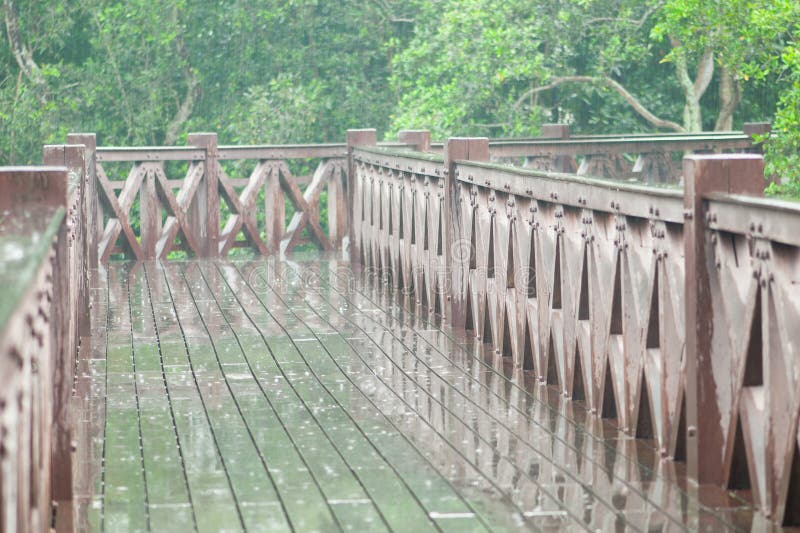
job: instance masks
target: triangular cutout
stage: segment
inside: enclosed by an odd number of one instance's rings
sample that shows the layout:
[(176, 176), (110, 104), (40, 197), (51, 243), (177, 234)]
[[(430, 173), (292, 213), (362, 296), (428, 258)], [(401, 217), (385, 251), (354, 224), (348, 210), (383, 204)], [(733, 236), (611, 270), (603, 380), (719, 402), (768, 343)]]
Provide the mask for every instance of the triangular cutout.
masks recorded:
[(557, 366), (556, 364), (555, 347), (552, 334), (551, 333), (548, 346), (547, 367), (547, 374), (546, 383), (549, 385), (559, 385)]
[(677, 433), (677, 437), (674, 456), (674, 460), (679, 461), (686, 461), (687, 457), (687, 449), (686, 434), (687, 430), (686, 419), (686, 411), (685, 396), (682, 396)]
[(402, 191), (400, 191), (399, 196), (398, 222), (398, 238), (403, 241), (404, 238), (404, 195)]
[(526, 318), (524, 329), (523, 359), (522, 364), (524, 370), (533, 370), (534, 368), (533, 353), (531, 339), (531, 335), (527, 320)]
[(434, 291), (434, 314), (438, 316), (441, 316), (442, 310), (440, 294), (440, 292), (437, 287)]
[(473, 303), (472, 290), (469, 288), (466, 299), (465, 322), (465, 330), (474, 330), (473, 307)]
[(800, 505), (797, 503), (800, 502), (800, 448), (795, 444), (791, 466), (789, 470), (789, 483), (786, 497), (783, 521), (783, 527), (796, 527), (800, 526)]
[(743, 378), (743, 386), (762, 386), (764, 382), (763, 379), (763, 356), (762, 347), (763, 343), (762, 336), (761, 290), (759, 287), (757, 290), (752, 322), (750, 326), (750, 331)]
[(424, 209), (423, 242), (423, 250), (429, 250), (429, 217), (427, 201), (426, 200)]
[(494, 217), (492, 216), (490, 219), (488, 249), (487, 278), (495, 278), (495, 265), (494, 242)]
[(656, 263), (653, 286), (651, 297), (651, 302), (646, 337), (646, 349), (656, 349), (660, 347), (660, 342), (659, 287), (659, 268), (658, 263)]
[(536, 252), (535, 231), (532, 231), (531, 235), (529, 259), (527, 271), (528, 276), (527, 283), (527, 298), (537, 298), (536, 279)]
[(509, 238), (507, 251), (506, 288), (515, 288), (515, 279), (516, 271), (514, 257), (513, 237), (514, 233), (514, 228), (512, 223), (509, 230)]
[(636, 430), (636, 438), (643, 439), (652, 439), (654, 436), (653, 425), (653, 421), (646, 377), (642, 375), (640, 388), (639, 405)]
[(483, 332), (482, 334), (484, 343), (491, 344), (493, 340), (491, 330), (490, 315), (488, 301), (484, 309), (483, 318)]
[(573, 372), (572, 400), (579, 401), (585, 401), (585, 392), (580, 349), (576, 342), (575, 359), (575, 366)]
[(579, 298), (578, 319), (581, 320), (590, 320), (589, 295), (588, 254), (587, 248), (584, 248), (583, 256)]
[(474, 209), (473, 208), (471, 219), (472, 217), (471, 226), (471, 233), (469, 267), (472, 271), (473, 270), (477, 269), (477, 252), (476, 246), (477, 232), (476, 221), (477, 217)]
[(383, 199), (383, 195), (381, 194), (378, 201), (379, 205), (378, 220), (379, 230), (383, 230), (384, 228), (384, 220)]
[(510, 356), (513, 354), (512, 347), (512, 338), (510, 328), (510, 324), (511, 320), (507, 311), (506, 310), (504, 318), (503, 339), (503, 356)]
[(551, 309), (562, 309), (562, 299), (561, 276), (560, 238), (556, 238), (555, 261), (555, 268), (553, 280), (552, 304)]
[(428, 305), (428, 297), (427, 284), (423, 281), (420, 287), (420, 291), (421, 293), (420, 298), (421, 304), (423, 308), (427, 309)]
[(393, 220), (393, 210), (392, 206), (393, 194), (393, 189), (389, 188), (389, 198), (388, 219), (387, 226), (389, 235), (394, 235)]
[(749, 467), (742, 428), (742, 423), (741, 418), (737, 418), (736, 429), (728, 485), (728, 489), (735, 490), (749, 490), (751, 486)]
[(444, 236), (444, 226), (442, 218), (443, 214), (441, 207), (439, 211), (438, 224), (438, 229), (437, 233), (438, 237), (437, 250), (437, 256), (443, 256)]
[(622, 309), (621, 278), (621, 268), (622, 256), (618, 253), (617, 262), (612, 299), (610, 334), (614, 335), (623, 333)]
[(367, 204), (366, 199), (366, 188), (362, 183), (360, 205), (361, 203), (361, 218), (362, 222), (366, 220)]
[(416, 220), (416, 202), (414, 201), (415, 193), (412, 193), (411, 212), (411, 227), (410, 225), (411, 233), (411, 244), (413, 245), (417, 243), (417, 238), (418, 230)]
[(607, 359), (604, 380), (604, 390), (601, 417), (604, 418), (617, 419), (617, 412), (614, 389), (612, 379), (612, 375), (610, 365), (610, 360)]

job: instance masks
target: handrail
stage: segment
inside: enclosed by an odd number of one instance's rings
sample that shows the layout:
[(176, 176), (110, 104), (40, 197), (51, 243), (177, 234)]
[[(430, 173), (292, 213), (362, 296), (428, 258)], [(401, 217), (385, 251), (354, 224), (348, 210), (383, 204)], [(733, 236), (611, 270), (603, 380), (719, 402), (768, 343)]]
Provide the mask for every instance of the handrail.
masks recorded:
[(71, 431), (68, 413), (79, 335), (88, 333), (86, 277), (86, 249), (83, 230), (85, 171), (81, 146), (45, 151), (45, 162), (64, 166), (22, 167), (0, 167), (0, 283), (4, 294), (0, 301), (0, 450), (0, 531), (30, 531), (48, 528), (54, 515), (51, 501), (71, 501)]

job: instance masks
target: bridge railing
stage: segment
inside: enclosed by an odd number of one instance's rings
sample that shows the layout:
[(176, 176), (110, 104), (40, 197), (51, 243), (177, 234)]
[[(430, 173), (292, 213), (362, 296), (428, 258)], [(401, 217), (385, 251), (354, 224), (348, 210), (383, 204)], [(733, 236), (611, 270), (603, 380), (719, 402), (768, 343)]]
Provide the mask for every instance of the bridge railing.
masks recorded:
[(53, 515), (52, 502), (67, 502), (72, 499), (71, 434), (69, 406), (80, 337), (88, 332), (88, 271), (86, 262), (88, 246), (84, 230), (87, 174), (84, 145), (45, 147), (44, 162), (56, 166), (40, 167), (0, 167), (0, 292), (0, 478), (0, 531), (36, 531), (50, 528)]
[(106, 263), (113, 254), (132, 259), (166, 259), (178, 250), (190, 256), (209, 257), (226, 256), (235, 248), (246, 248), (258, 254), (289, 253), (299, 246), (310, 243), (325, 252), (339, 248), (347, 232), (345, 144), (230, 146), (218, 146), (216, 133), (189, 134), (186, 147), (101, 147), (96, 150), (96, 178), (99, 209), (94, 230), (100, 261)]
[(768, 517), (787, 524), (800, 524), (792, 503), (800, 496), (800, 357), (798, 276), (800, 272), (800, 206), (763, 199), (763, 159), (756, 154), (688, 155), (682, 164), (687, 187), (656, 187), (492, 164), (488, 139), (449, 139), (441, 155), (376, 148), (364, 135), (351, 148), (353, 229), (350, 258), (410, 295), (422, 311), (475, 335), (498, 353), (508, 356), (516, 367), (532, 371), (541, 383), (553, 385), (567, 398), (580, 400), (599, 417), (615, 419), (619, 427), (634, 437), (652, 439), (661, 455), (686, 462), (692, 479), (730, 489), (748, 489)]
[[(542, 136), (537, 138), (489, 139), (491, 160), (539, 170), (574, 173), (580, 175), (604, 177), (610, 179), (633, 180), (648, 184), (679, 183), (682, 179), (681, 158), (688, 153), (759, 152), (760, 146), (753, 136), (769, 134), (769, 124), (763, 123), (744, 124), (743, 131), (688, 133), (607, 135), (571, 135), (567, 124), (547, 124), (542, 127)], [(432, 142), (430, 151), (441, 153), (445, 147), (443, 142)]]

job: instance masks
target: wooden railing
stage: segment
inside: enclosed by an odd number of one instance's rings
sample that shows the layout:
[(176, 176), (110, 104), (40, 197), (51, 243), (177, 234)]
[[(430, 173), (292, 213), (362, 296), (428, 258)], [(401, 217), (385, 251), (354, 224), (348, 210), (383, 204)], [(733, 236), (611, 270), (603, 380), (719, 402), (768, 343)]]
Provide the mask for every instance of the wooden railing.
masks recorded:
[(51, 167), (0, 167), (0, 292), (0, 471), (0, 531), (42, 531), (50, 528), (54, 519), (53, 502), (68, 502), (72, 499), (71, 434), (69, 407), (80, 338), (88, 333), (88, 245), (85, 230), (88, 167), (84, 158), (85, 146), (45, 146), (44, 159)]
[[(489, 163), (493, 154), (505, 157), (520, 146), (480, 139), (449, 139), (440, 156), (426, 131), (402, 131), (397, 142), (378, 147), (374, 130), (350, 130), (343, 144), (283, 146), (217, 146), (216, 134), (193, 134), (185, 147), (97, 148), (93, 133), (69, 135), (66, 145), (44, 147), (45, 167), (0, 169), (0, 280), (4, 290), (0, 308), (0, 530), (43, 529), (53, 520), (51, 503), (71, 500), (71, 427), (68, 409), (81, 342), (88, 332), (87, 282), (90, 270), (118, 255), (126, 259), (168, 259), (179, 253), (202, 257), (224, 257), (240, 246), (259, 254), (286, 254), (308, 242), (323, 250), (348, 251), (353, 262), (375, 270), (412, 296), (425, 311), (479, 337), (517, 365), (635, 435), (653, 439), (663, 456), (687, 460), (689, 473), (701, 483), (751, 489), (758, 503), (778, 522), (800, 524), (795, 508), (786, 504), (800, 495), (800, 462), (797, 443), (800, 369), (796, 345), (799, 209), (794, 205), (754, 198), (764, 187), (759, 155), (690, 156), (681, 169), (687, 186), (659, 188)], [(732, 139), (635, 138), (644, 151), (758, 149), (737, 133)], [(524, 141), (528, 151), (511, 154), (563, 161), (564, 145), (547, 153), (546, 141)], [(581, 140), (585, 155), (587, 142), (608, 148), (615, 137)]]
[[(225, 257), (235, 248), (245, 248), (259, 254), (290, 253), (297, 247), (308, 243), (325, 252), (340, 248), (347, 231), (345, 144), (234, 146), (218, 146), (216, 133), (189, 134), (187, 147), (101, 147), (96, 150), (96, 175), (99, 209), (94, 229), (100, 261), (105, 264), (113, 254), (130, 259), (167, 259), (175, 251), (198, 257)], [(309, 174), (295, 176), (293, 165)], [(401, 142), (387, 145), (404, 146)]]
[[(681, 160), (685, 153), (707, 153), (760, 151), (760, 145), (753, 137), (767, 135), (771, 129), (767, 123), (745, 124), (742, 132), (712, 132), (671, 134), (583, 135), (570, 135), (569, 126), (564, 124), (547, 124), (542, 127), (542, 136), (537, 138), (519, 139), (490, 139), (489, 145), (491, 160), (539, 170), (560, 172), (622, 180), (631, 180), (649, 184), (679, 183), (683, 180)], [(433, 142), (430, 151), (442, 153), (444, 143)]]
[(800, 206), (760, 198), (764, 187), (763, 160), (758, 154), (690, 155), (682, 162), (686, 188), (662, 188), (491, 164), (492, 145), (485, 139), (449, 139), (444, 147), (444, 156), (379, 148), (362, 132), (351, 148), (353, 226), (351, 259), (410, 295), (423, 312), (472, 334), (569, 398), (582, 401), (595, 415), (616, 420), (619, 427), (633, 436), (653, 440), (660, 455), (687, 462), (688, 474), (699, 483), (749, 491), (766, 516), (786, 525), (800, 525), (797, 504), (800, 494), (800, 336), (800, 297), (797, 280), (800, 275)]

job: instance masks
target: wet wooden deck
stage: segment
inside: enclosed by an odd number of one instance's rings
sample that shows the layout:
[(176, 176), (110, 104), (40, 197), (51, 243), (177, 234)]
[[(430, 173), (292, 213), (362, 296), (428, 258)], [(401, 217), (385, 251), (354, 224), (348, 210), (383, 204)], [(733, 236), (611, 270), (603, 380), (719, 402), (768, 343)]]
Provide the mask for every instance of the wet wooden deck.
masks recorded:
[(80, 451), (75, 482), (79, 530), (236, 531), (418, 531), (591, 530), (672, 531), (686, 529), (750, 529), (752, 513), (748, 505), (723, 492), (688, 495), (679, 463), (658, 460), (650, 443), (620, 434), (573, 402), (563, 401), (478, 342), (437, 326), (413, 312), (413, 302), (349, 272), (347, 265), (324, 259), (293, 264), (263, 260), (239, 262), (116, 263), (94, 276), (92, 338), (76, 381)]

